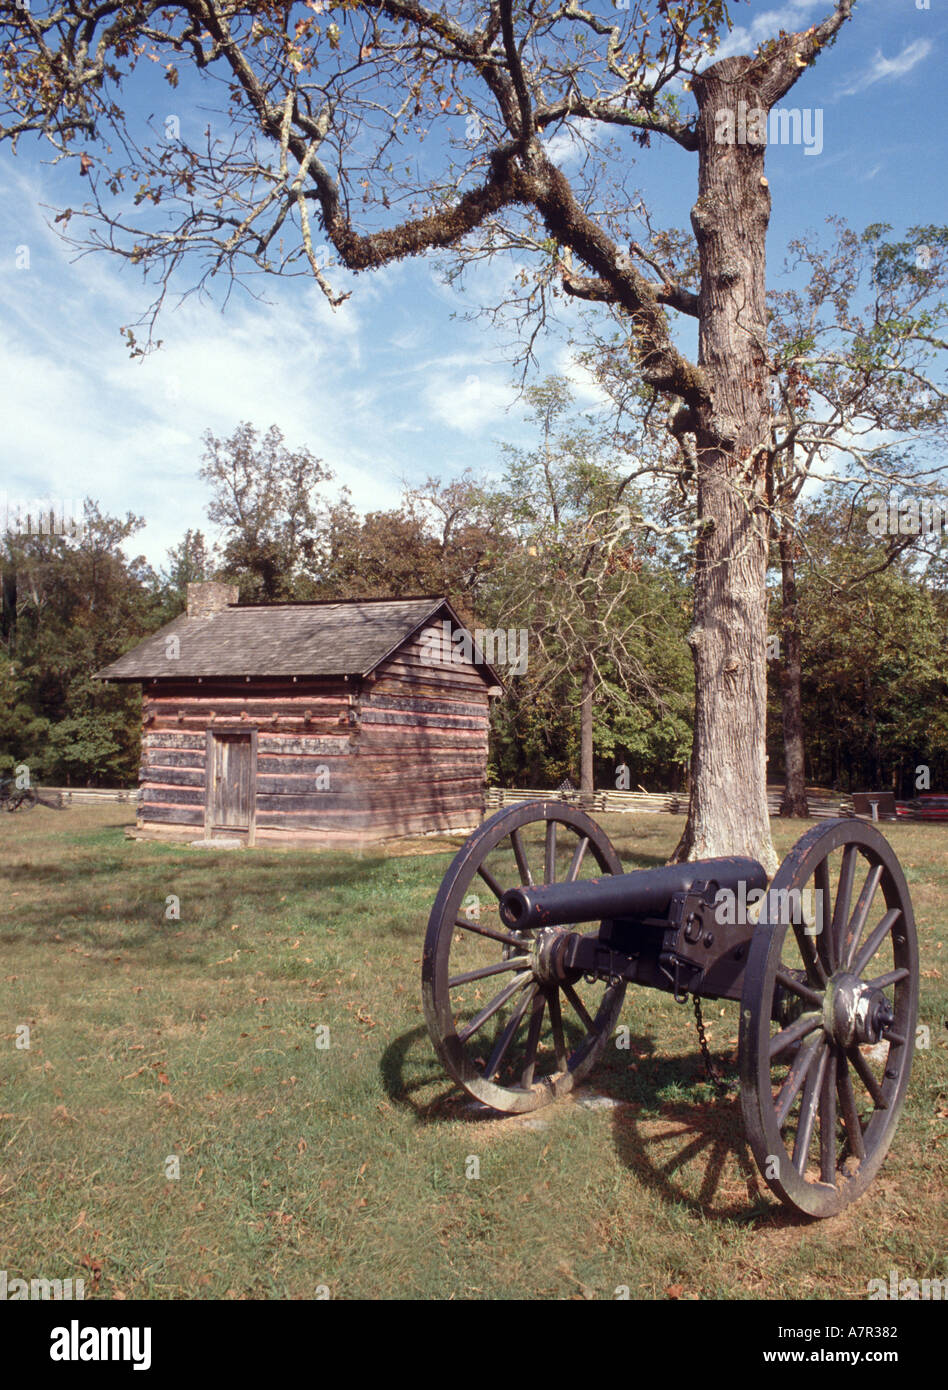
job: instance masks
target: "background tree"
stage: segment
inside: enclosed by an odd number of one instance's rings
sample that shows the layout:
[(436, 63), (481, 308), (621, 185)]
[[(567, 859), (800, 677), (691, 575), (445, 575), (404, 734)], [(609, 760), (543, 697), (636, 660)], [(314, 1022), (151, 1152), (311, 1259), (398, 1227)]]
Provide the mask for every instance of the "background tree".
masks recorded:
[[(627, 457), (615, 458), (607, 435), (591, 416), (577, 417), (572, 408), (572, 392), (563, 378), (551, 378), (525, 391), (540, 438), (538, 448), (528, 451), (504, 445), (506, 464), (501, 484), (488, 491), (497, 531), (504, 527), (519, 543), (506, 551), (494, 583), (493, 626), (529, 633), (528, 671), (521, 691), (530, 707), (545, 707), (551, 698), (563, 700), (566, 724), (578, 708), (580, 789), (587, 794), (594, 789), (594, 721), (598, 701), (601, 728), (612, 715), (648, 707), (653, 718), (673, 714), (652, 666), (654, 643), (649, 628), (657, 585), (645, 567), (651, 549), (639, 513), (639, 500), (631, 486), (637, 473), (649, 471), (646, 456), (656, 443), (642, 431), (634, 448), (638, 466), (629, 474)], [(563, 713), (552, 723), (554, 728), (565, 722)]]
[(123, 520), (103, 514), (96, 503), (87, 498), (81, 535), (75, 538), (61, 535), (5, 535), (6, 561), (16, 572), (16, 625), (0, 657), (0, 678), (6, 698), (0, 724), (0, 767), (7, 769), (25, 761), (36, 776), (55, 783), (128, 784), (137, 776), (142, 698), (138, 688), (93, 682), (93, 673), (120, 655), (158, 625), (160, 612), (157, 578), (142, 556), (128, 558), (123, 547), (144, 522), (130, 513)]
[[(43, 17), (15, 9), (3, 23), (4, 96), (0, 132), (13, 139), (37, 130), (68, 154), (80, 136), (96, 142), (88, 160), (95, 240), (157, 276), (159, 305), (173, 273), (195, 253), (204, 260), (197, 279), (254, 266), (279, 273), (307, 267), (333, 299), (313, 238), (314, 214), (340, 262), (357, 271), (484, 233), (493, 250), (497, 225), (540, 245), (570, 294), (622, 308), (630, 350), (643, 380), (676, 407), (671, 425), (696, 463), (699, 522), (691, 644), (697, 674), (691, 806), (681, 854), (750, 853), (775, 868), (765, 793), (767, 497), (769, 368), (766, 351), (765, 242), (771, 200), (764, 170), (765, 138), (734, 139), (737, 106), (769, 113), (849, 20), (853, 0), (839, 0), (807, 31), (777, 35), (751, 54), (711, 61), (728, 18), (723, 0), (632, 1), (629, 11), (605, 13), (538, 0), (514, 13), (513, 0), (487, 6), (423, 5), (414, 0), (373, 0), (292, 20), (290, 3), (142, 0), (130, 12), (101, 0), (66, 0)], [(620, 158), (601, 185), (589, 164), (573, 184), (549, 158), (543, 136), (588, 128), (664, 137), (697, 158), (697, 196), (692, 215), (700, 269), (698, 293), (681, 285), (630, 237)], [(118, 97), (149, 58), (176, 84), (184, 66), (229, 100), (230, 135), (208, 149), (136, 140)], [(399, 142), (422, 113), (443, 159), (396, 161)], [(698, 358), (693, 363), (675, 344), (668, 310), (698, 320)], [(685, 114), (675, 79), (682, 80), (696, 108)]]
[(405, 488), (400, 507), (359, 517), (345, 488), (339, 501), (328, 508), (320, 550), (311, 566), (312, 586), (304, 591), (314, 596), (343, 598), (442, 595), (450, 597), (461, 617), (474, 626), (483, 585), (504, 542), (484, 508), (480, 487), (468, 473), (448, 483), (430, 477), (421, 485)]
[(333, 476), (305, 447), (292, 452), (285, 447), (283, 433), (273, 424), (262, 438), (252, 424), (243, 422), (225, 442), (206, 432), (204, 462), (199, 475), (213, 490), (207, 510), (210, 520), (223, 528), (220, 574), (238, 583), (241, 602), (270, 602), (293, 597), (300, 577), (315, 558), (320, 515), (315, 489)]
[(180, 615), (186, 607), (188, 583), (209, 581), (217, 571), (218, 562), (213, 550), (209, 547), (201, 530), (188, 528), (182, 540), (168, 550), (166, 568), (161, 571), (161, 603), (156, 613), (161, 623), (167, 622)]
[[(798, 604), (801, 653), (803, 728), (811, 780), (847, 790), (891, 789), (904, 798), (916, 795), (916, 767), (928, 768), (928, 785), (936, 790), (945, 785), (948, 768), (948, 659), (945, 642), (948, 614), (945, 591), (928, 580), (915, 548), (880, 559), (879, 541), (869, 531), (870, 510), (847, 495), (846, 486), (833, 486), (812, 504), (802, 506), (797, 523), (802, 562), (799, 569)], [(930, 542), (945, 554), (944, 536)], [(779, 719), (770, 746), (778, 743)]]
[[(770, 332), (775, 402), (769, 470), (771, 502), (782, 584), (781, 674), (785, 785), (782, 814), (806, 816), (803, 731), (801, 633), (796, 581), (796, 510), (803, 488), (815, 481), (847, 479), (852, 492), (864, 498), (898, 489), (917, 497), (932, 496), (946, 467), (943, 461), (948, 423), (948, 310), (944, 298), (948, 280), (948, 227), (915, 226), (900, 240), (887, 240), (892, 227), (877, 223), (859, 236), (840, 219), (831, 217), (832, 238), (829, 247), (812, 237), (792, 243), (790, 269), (806, 275), (801, 287), (772, 293)], [(911, 535), (882, 537), (870, 569), (890, 563), (914, 542)]]

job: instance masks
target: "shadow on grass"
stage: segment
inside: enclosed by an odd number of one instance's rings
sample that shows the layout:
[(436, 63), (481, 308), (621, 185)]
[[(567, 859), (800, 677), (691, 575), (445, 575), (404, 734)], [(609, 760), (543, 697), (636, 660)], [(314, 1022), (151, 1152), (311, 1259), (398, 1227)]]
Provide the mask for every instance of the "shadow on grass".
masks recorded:
[[(662, 1091), (691, 1092), (704, 1072), (700, 1055), (672, 1058), (656, 1057), (652, 1037), (631, 1038), (632, 1050), (645, 1065), (644, 1074), (614, 1064), (600, 1067), (575, 1094), (575, 1101), (590, 1093), (615, 1101), (612, 1134), (617, 1156), (638, 1181), (669, 1206), (684, 1207), (707, 1221), (778, 1227), (808, 1226), (811, 1221), (777, 1204), (769, 1197), (745, 1137), (737, 1095), (705, 1100), (658, 1100)], [(514, 1118), (477, 1103), (446, 1077), (424, 1026), (395, 1037), (380, 1058), (380, 1074), (387, 1096), (400, 1107), (411, 1111), (420, 1124), (467, 1122), (481, 1124), (494, 1118), (500, 1123)], [(735, 1163), (740, 1174), (741, 1195), (720, 1191)], [(701, 1175), (697, 1193), (684, 1175), (697, 1170)], [(567, 1098), (552, 1104), (569, 1105)]]
[(623, 871), (629, 873), (637, 870), (658, 867), (665, 867), (668, 863), (668, 856), (664, 854), (648, 853), (637, 850), (624, 851), (616, 846), (623, 864)]
[[(397, 1105), (412, 1112), (419, 1123), (426, 1123), (465, 1120), (481, 1120), (484, 1115), (475, 1113), (467, 1095), (446, 1077), (442, 1066), (433, 1049), (427, 1028), (422, 1025), (392, 1040), (381, 1056), (379, 1066), (382, 1083), (388, 1097)], [(436, 1095), (423, 1098), (421, 1094), (440, 1084)]]
[[(738, 1095), (733, 1094), (704, 1101), (672, 1101), (644, 1116), (631, 1107), (620, 1107), (614, 1113), (613, 1136), (617, 1152), (624, 1165), (666, 1204), (683, 1207), (711, 1222), (775, 1226), (807, 1226), (810, 1221), (771, 1200), (745, 1137)], [(670, 1084), (687, 1084), (694, 1065), (688, 1058), (668, 1062), (656, 1070)], [(743, 1192), (735, 1194), (732, 1167), (736, 1163)], [(701, 1174), (698, 1192), (686, 1177), (688, 1170)]]
[[(737, 1079), (725, 1073), (723, 1079), (731, 1088), (728, 1095), (695, 1096), (696, 1087), (712, 1092), (700, 1053), (668, 1058), (657, 1054), (651, 1036), (631, 1036), (629, 1055), (635, 1058), (634, 1071), (611, 1056), (588, 1080), (592, 1089), (619, 1102), (614, 1112), (613, 1137), (618, 1157), (638, 1179), (669, 1205), (682, 1206), (710, 1221), (756, 1225), (805, 1226), (811, 1222), (772, 1200), (755, 1163), (744, 1132)], [(743, 1193), (722, 1192), (724, 1182), (735, 1183), (727, 1167), (736, 1164)], [(702, 1173), (697, 1194), (686, 1176), (688, 1171)]]

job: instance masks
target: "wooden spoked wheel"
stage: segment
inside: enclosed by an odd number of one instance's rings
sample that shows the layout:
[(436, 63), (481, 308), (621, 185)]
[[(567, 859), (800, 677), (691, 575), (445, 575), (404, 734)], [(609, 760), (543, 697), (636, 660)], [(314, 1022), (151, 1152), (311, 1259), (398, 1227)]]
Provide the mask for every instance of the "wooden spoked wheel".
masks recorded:
[(908, 1083), (914, 1047), (918, 997), (918, 952), (914, 916), (904, 876), (888, 841), (872, 825), (856, 820), (833, 820), (806, 832), (780, 867), (765, 900), (749, 953), (742, 995), (740, 1031), (741, 1103), (749, 1142), (763, 1177), (784, 1203), (809, 1217), (830, 1217), (861, 1195), (879, 1168), (891, 1143)]
[(589, 879), (623, 871), (617, 854), (602, 830), (582, 811), (556, 801), (534, 801), (501, 810), (487, 820), (458, 853), (445, 876), (432, 909), (424, 947), (422, 981), (425, 1016), (432, 1042), (448, 1074), (472, 1097), (497, 1110), (510, 1113), (530, 1111), (566, 1094), (589, 1072), (613, 1030), (624, 996), (625, 984), (578, 979), (557, 982), (546, 967), (552, 934), (569, 928), (512, 931), (501, 922), (497, 907), (502, 892), (517, 886)]

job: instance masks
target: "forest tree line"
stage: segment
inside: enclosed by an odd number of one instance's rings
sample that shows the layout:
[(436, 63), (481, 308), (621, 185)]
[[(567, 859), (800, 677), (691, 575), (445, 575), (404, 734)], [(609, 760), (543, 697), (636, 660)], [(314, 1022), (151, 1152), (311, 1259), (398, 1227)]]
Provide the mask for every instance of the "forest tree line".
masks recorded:
[[(228, 440), (205, 435), (201, 476), (210, 491), (207, 521), (188, 530), (157, 570), (134, 551), (142, 516), (109, 517), (87, 498), (81, 526), (61, 535), (31, 519), (29, 532), (9, 529), (3, 538), (3, 607), (0, 619), (0, 773), (26, 763), (34, 780), (51, 785), (135, 785), (139, 761), (139, 688), (97, 683), (92, 674), (184, 610), (188, 582), (219, 578), (238, 584), (242, 603), (447, 595), (470, 628), (527, 630), (528, 669), (505, 677), (505, 696), (494, 703), (488, 775), (491, 784), (552, 788), (569, 778), (579, 786), (584, 761), (597, 787), (687, 788), (695, 681), (686, 637), (692, 618), (694, 538), (686, 525), (668, 525), (668, 497), (628, 474), (630, 451), (641, 461), (653, 446), (647, 438), (617, 440), (600, 420), (577, 412), (565, 382), (552, 378), (528, 392), (538, 443), (531, 452), (503, 445), (491, 476), (437, 479), (406, 489), (396, 508), (361, 515), (344, 488), (332, 495), (333, 472), (304, 448), (289, 448), (277, 426), (263, 432), (244, 422)], [(893, 788), (900, 797), (943, 787), (948, 777), (948, 573), (941, 536), (904, 537), (896, 547), (873, 531), (870, 494), (831, 484), (797, 507), (792, 543), (795, 589), (792, 611), (780, 579), (787, 543), (774, 535), (770, 572), (768, 782), (783, 782), (787, 647), (797, 638), (806, 783), (846, 790)]]

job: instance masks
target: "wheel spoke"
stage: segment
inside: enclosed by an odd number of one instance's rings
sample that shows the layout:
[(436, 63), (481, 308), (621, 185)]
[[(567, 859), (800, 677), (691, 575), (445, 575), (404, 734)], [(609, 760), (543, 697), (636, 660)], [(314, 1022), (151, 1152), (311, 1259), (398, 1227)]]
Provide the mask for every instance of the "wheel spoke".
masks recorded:
[(508, 971), (522, 968), (530, 964), (530, 956), (519, 956), (510, 958), (501, 962), (471, 970), (449, 978), (448, 983), (449, 989), (460, 985)]
[(546, 998), (542, 990), (538, 989), (533, 997), (533, 1007), (526, 1044), (525, 1064), (521, 1079), (521, 1087), (525, 1090), (529, 1089), (533, 1082), (539, 1041), (546, 1002)]
[(828, 939), (824, 943), (824, 954), (823, 958), (830, 973), (834, 972), (840, 959), (845, 926), (849, 919), (858, 850), (855, 844), (847, 844), (844, 849), (831, 928)]
[(909, 972), (907, 968), (903, 967), (898, 967), (874, 979), (866, 981), (867, 984), (875, 988), (884, 989), (891, 985), (909, 977)]
[(803, 1092), (798, 1127), (792, 1155), (792, 1163), (802, 1177), (805, 1174), (811, 1141), (818, 1108), (828, 1049), (824, 1049), (820, 1055), (818, 1064), (809, 1070)]
[(527, 858), (519, 828), (511, 831), (510, 838), (522, 886), (533, 886), (534, 882)]
[(902, 914), (901, 908), (893, 908), (886, 912), (880, 922), (866, 941), (852, 965), (852, 973), (859, 976), (863, 974), (867, 965)]
[(557, 837), (556, 822), (549, 819), (546, 824), (544, 870), (545, 875), (544, 884), (551, 884), (555, 882), (556, 857), (556, 841)]
[(455, 918), (455, 926), (459, 928), (500, 942), (506, 945), (514, 946), (521, 950), (530, 945), (523, 937), (460, 918)]
[(806, 933), (806, 923), (792, 923), (793, 929), (808, 979), (816, 988), (825, 988), (827, 981), (827, 977), (816, 948), (813, 936)]
[(822, 1026), (822, 1013), (806, 1013), (771, 1038), (769, 1048), (769, 1056), (772, 1061), (818, 1028)]
[(479, 864), (477, 871), (481, 878), (498, 900), (500, 899), (504, 891), (489, 870), (483, 864)]
[(488, 1063), (484, 1076), (485, 1080), (491, 1081), (503, 1059), (511, 1042), (520, 1026), (527, 1008), (534, 996), (538, 987), (535, 981), (525, 992), (522, 999), (517, 1006), (496, 1043)]
[(828, 1047), (826, 1064), (822, 1079), (819, 1110), (820, 1122), (820, 1172), (822, 1182), (835, 1185), (837, 1166), (837, 1146), (836, 1125), (837, 1121), (836, 1084), (837, 1065), (835, 1050)]
[(799, 981), (786, 969), (781, 968), (776, 971), (776, 980), (785, 988), (799, 997), (822, 1008), (824, 997), (822, 993)]
[(520, 975), (491, 1000), (471, 1022), (457, 1034), (459, 1041), (464, 1042), (468, 1041), (483, 1025), (496, 1012), (515, 994), (526, 986), (533, 978), (531, 971), (525, 971)]
[(566, 1070), (568, 1057), (563, 1029), (560, 1003), (557, 989), (554, 987), (548, 995), (548, 1001), (551, 1024), (553, 1035), (556, 1061), (558, 1069), (562, 1071)]
[(865, 1058), (856, 1046), (847, 1051), (848, 1059), (864, 1084), (877, 1109), (888, 1109), (888, 1104), (883, 1095), (880, 1087)]
[(572, 882), (576, 880), (578, 874), (587, 850), (589, 843), (588, 837), (582, 837), (579, 841), (573, 854), (572, 860), (565, 881)]
[(865, 1156), (865, 1146), (853, 1088), (846, 1061), (845, 1054), (838, 1057), (837, 1089), (843, 1121), (848, 1138), (851, 1152), (856, 1159), (861, 1161)]
[(826, 1046), (824, 1035), (820, 1034), (800, 1050), (793, 1062), (775, 1101), (775, 1109), (778, 1128), (782, 1128), (793, 1104), (803, 1085), (812, 1066)]
[(880, 863), (871, 867), (857, 901), (855, 909), (847, 930), (842, 957), (844, 968), (849, 968), (855, 954), (870, 911), (872, 901), (885, 867)]
[(563, 981), (562, 988), (563, 992), (569, 1000), (578, 1015), (589, 1032), (595, 1032), (597, 1027), (571, 984)]
[(831, 931), (829, 923), (829, 906), (831, 899), (831, 890), (828, 857), (817, 865), (814, 875), (814, 883), (819, 895), (819, 931), (816, 935), (815, 943), (824, 985), (828, 974), (832, 974), (832, 967), (826, 968), (826, 953), (825, 940)]

